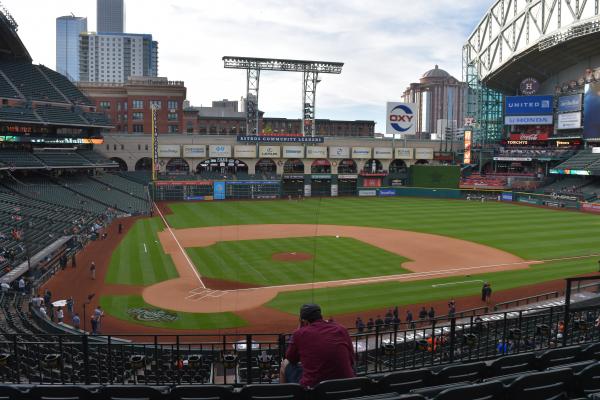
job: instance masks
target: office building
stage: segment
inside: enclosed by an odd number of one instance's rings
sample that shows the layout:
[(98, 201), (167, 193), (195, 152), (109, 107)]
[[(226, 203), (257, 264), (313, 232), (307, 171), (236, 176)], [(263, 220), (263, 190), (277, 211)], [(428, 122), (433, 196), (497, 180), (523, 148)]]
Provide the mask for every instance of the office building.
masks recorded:
[(97, 32), (102, 33), (125, 33), (125, 9), (124, 0), (97, 0)]
[(87, 31), (87, 18), (81, 17), (72, 16), (63, 16), (56, 19), (56, 70), (72, 81), (78, 80), (80, 75), (79, 68), (79, 49), (80, 51), (79, 41), (80, 33)]

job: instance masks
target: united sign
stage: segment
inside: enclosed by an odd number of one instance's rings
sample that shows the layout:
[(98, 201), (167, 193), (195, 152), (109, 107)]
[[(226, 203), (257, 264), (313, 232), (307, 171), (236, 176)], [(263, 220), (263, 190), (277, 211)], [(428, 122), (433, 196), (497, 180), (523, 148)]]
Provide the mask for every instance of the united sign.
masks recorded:
[(386, 134), (414, 134), (416, 131), (416, 127), (418, 119), (417, 104), (412, 103), (387, 102), (386, 127)]

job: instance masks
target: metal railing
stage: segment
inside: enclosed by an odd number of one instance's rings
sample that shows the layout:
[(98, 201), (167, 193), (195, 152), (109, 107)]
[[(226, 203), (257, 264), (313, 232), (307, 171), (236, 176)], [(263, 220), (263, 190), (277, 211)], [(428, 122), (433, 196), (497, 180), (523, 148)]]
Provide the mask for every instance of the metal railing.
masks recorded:
[(552, 292), (548, 292), (536, 295), (512, 300), (504, 302), (497, 303), (494, 307), (494, 312), (503, 309), (507, 309), (513, 307), (517, 307), (521, 305), (521, 304), (525, 304), (536, 303), (543, 300), (547, 300), (551, 298), (557, 298), (561, 295), (557, 290)]
[[(284, 358), (289, 338), (286, 334), (183, 335), (124, 335), (114, 336), (12, 334), (7, 332), (6, 326), (0, 326), (0, 380), (5, 383), (62, 384), (70, 383), (101, 384), (203, 384), (208, 383), (225, 384), (277, 383), (280, 362)], [(570, 323), (566, 326), (564, 306), (539, 309), (500, 312), (478, 315), (475, 310), (468, 318), (452, 318), (448, 320), (434, 320), (432, 324), (418, 328), (402, 329), (398, 326), (376, 326), (374, 331), (351, 335), (355, 356), (355, 368), (358, 376), (408, 369), (448, 364), (459, 361), (489, 360), (503, 355), (534, 351), (568, 345), (597, 342), (600, 338), (600, 331), (596, 322), (600, 315), (600, 306), (577, 310), (568, 314)]]

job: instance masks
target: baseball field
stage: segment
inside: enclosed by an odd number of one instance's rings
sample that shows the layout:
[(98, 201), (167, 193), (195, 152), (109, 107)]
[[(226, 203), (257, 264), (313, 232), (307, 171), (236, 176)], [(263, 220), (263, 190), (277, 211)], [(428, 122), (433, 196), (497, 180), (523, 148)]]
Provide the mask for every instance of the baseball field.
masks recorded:
[[(600, 217), (589, 214), (515, 205), (506, 203), (404, 198), (338, 198), (326, 199), (184, 203), (162, 204), (158, 216), (137, 220), (123, 237), (107, 262), (103, 285), (111, 290), (99, 289), (100, 301), (107, 314), (123, 322), (157, 328), (184, 330), (253, 329), (273, 318), (293, 324), (299, 305), (309, 301), (321, 304), (326, 315), (338, 316), (364, 314), (389, 307), (429, 303), (478, 295), (483, 282), (491, 282), (494, 293), (597, 271)], [(160, 317), (145, 318), (139, 316), (139, 309)]]

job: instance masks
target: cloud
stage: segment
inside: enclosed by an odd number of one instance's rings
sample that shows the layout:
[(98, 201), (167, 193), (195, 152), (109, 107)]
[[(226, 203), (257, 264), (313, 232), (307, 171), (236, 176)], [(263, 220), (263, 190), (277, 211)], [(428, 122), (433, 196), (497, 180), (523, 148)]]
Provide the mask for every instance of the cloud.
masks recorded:
[[(240, 0), (205, 1), (183, 0), (127, 0), (127, 31), (137, 33), (151, 33), (159, 43), (159, 74), (174, 80), (184, 80), (188, 89), (188, 97), (194, 105), (207, 104), (216, 99), (238, 99), (245, 94), (245, 72), (224, 69), (221, 57), (225, 55), (341, 61), (345, 63), (343, 74), (323, 76), (317, 94), (317, 118), (374, 119), (380, 132), (384, 127), (385, 101), (400, 99), (404, 89), (436, 64), (461, 79), (461, 47), (488, 7), (479, 0), (452, 1), (448, 0), (376, 0), (262, 0), (251, 2)], [(36, 62), (55, 67), (55, 17), (72, 13), (88, 17), (88, 29), (95, 30), (95, 0), (42, 1), (38, 0), (3, 0), (4, 4), (20, 25), (19, 34)], [(260, 106), (268, 116), (299, 118), (301, 98), (301, 74), (266, 72), (261, 75)]]

